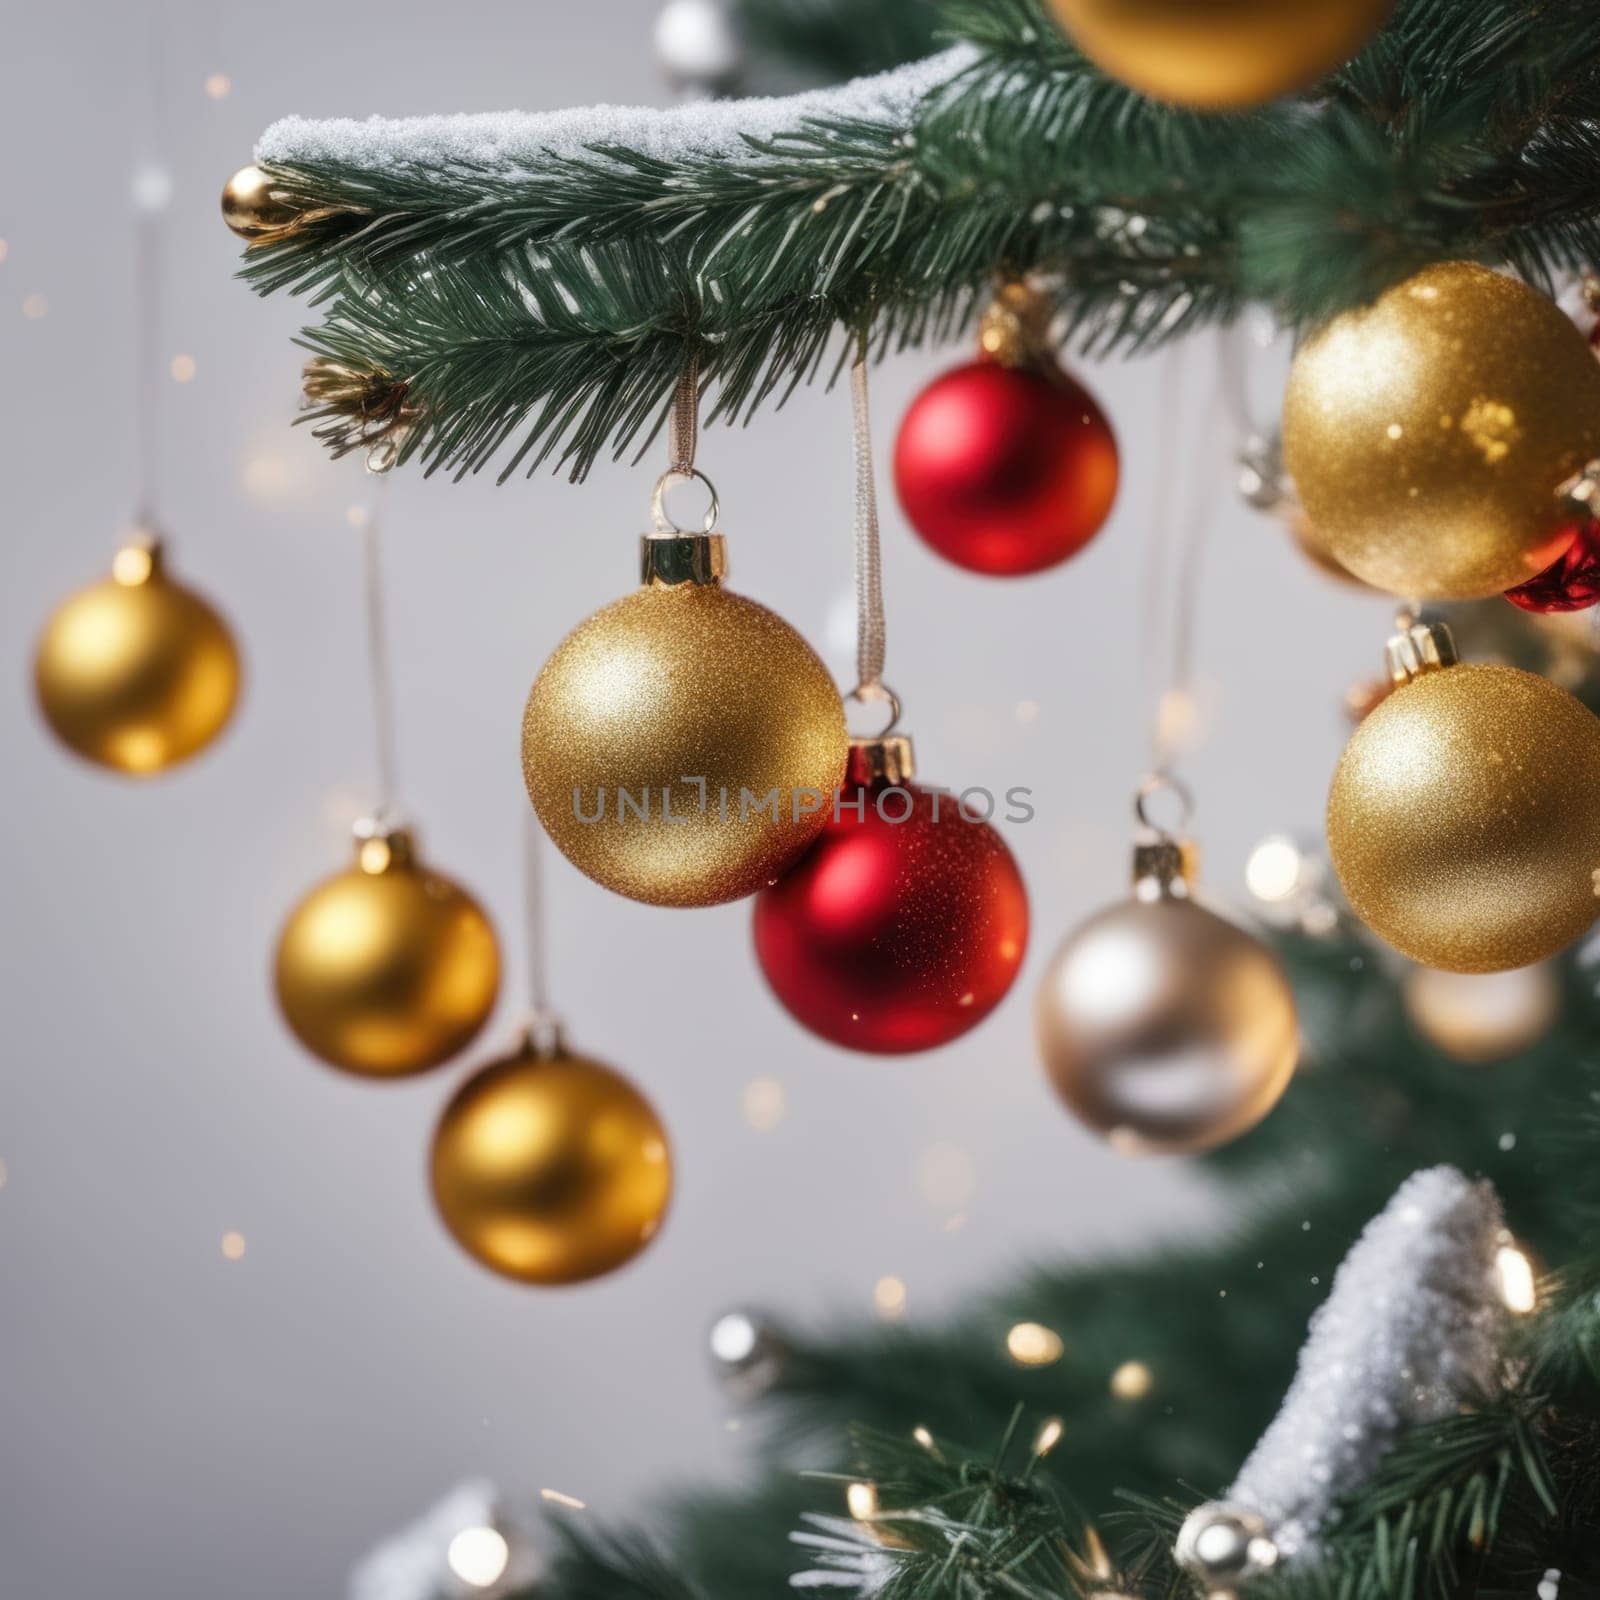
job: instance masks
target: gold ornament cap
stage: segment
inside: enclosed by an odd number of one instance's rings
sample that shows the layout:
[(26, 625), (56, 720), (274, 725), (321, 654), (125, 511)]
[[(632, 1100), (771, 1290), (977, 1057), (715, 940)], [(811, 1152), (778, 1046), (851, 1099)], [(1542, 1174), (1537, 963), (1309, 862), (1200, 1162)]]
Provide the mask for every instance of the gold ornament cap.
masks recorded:
[(1015, 279), (1003, 284), (982, 316), (979, 332), (980, 350), (985, 357), (1009, 368), (1027, 366), (1039, 360), (1049, 344), (1049, 326), (1053, 312), (1049, 299), (1025, 280)]
[(1452, 633), (1447, 624), (1440, 622), (1416, 623), (1403, 618), (1399, 630), (1386, 645), (1386, 659), (1391, 682), (1397, 687), (1410, 682), (1424, 673), (1459, 665), (1459, 657)]
[(165, 563), (163, 544), (159, 535), (145, 525), (134, 530), (113, 557), (111, 572), (113, 580), (124, 588), (136, 588), (164, 575)]
[(353, 828), (358, 868), (372, 877), (393, 870), (411, 867), (417, 864), (416, 839), (412, 830), (399, 822), (383, 818), (362, 818)]
[(846, 787), (869, 787), (880, 784), (893, 786), (905, 784), (914, 780), (916, 773), (913, 742), (909, 736), (887, 733), (875, 737), (851, 738), (845, 778)]
[(687, 584), (706, 586), (718, 584), (726, 575), (728, 568), (725, 536), (715, 533), (688, 534), (678, 532), (669, 534), (643, 535), (640, 542), (641, 583), (646, 587), (672, 588)]

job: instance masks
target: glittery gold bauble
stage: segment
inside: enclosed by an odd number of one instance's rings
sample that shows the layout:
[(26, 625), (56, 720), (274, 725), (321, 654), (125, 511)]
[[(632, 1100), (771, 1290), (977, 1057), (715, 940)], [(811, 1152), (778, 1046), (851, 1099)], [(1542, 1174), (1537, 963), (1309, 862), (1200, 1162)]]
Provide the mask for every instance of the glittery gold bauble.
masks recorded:
[(493, 1010), (499, 983), (499, 959), (493, 927), (475, 901), (455, 883), (419, 864), (409, 835), (395, 830), (358, 837), (356, 865), (320, 883), (294, 908), (281, 933), (276, 956), (276, 991), (281, 1012), (302, 1045), (328, 1064), (366, 1078), (404, 1077), (436, 1067), (465, 1049)]
[(1454, 665), (1428, 670), (1400, 686), (1360, 724), (1344, 750), (1329, 795), (1327, 827), (1331, 858), (1351, 907), (1379, 936), (1422, 965), (1463, 973), (1497, 972), (1533, 964), (1557, 952), (1584, 932), (1600, 911), (1600, 723), (1573, 697), (1537, 675), (1501, 665)]
[(1300, 554), (1324, 577), (1347, 589), (1372, 593), (1372, 587), (1344, 566), (1333, 554), (1319, 535), (1302, 508), (1296, 506), (1285, 518), (1292, 539)]
[(1549, 567), (1571, 540), (1572, 513), (1558, 491), (1600, 453), (1600, 364), (1570, 320), (1545, 296), (1517, 281), (1468, 262), (1449, 262), (1424, 269), (1368, 307), (1343, 313), (1307, 340), (1294, 359), (1285, 400), (1283, 430), (1287, 464), (1320, 545), (1337, 561), (1373, 587), (1407, 599), (1466, 599), (1502, 593)]
[(224, 728), (236, 703), (240, 679), (239, 657), (226, 625), (205, 599), (168, 577), (157, 544), (141, 541), (128, 544), (115, 557), (111, 578), (73, 594), (51, 617), (39, 643), (34, 667), (38, 701), (53, 731), (70, 749), (102, 765), (135, 775), (155, 773), (183, 761), (205, 748)]
[(259, 240), (280, 232), (294, 222), (299, 214), (298, 209), (275, 192), (274, 180), (260, 168), (252, 164), (241, 168), (225, 184), (221, 198), (222, 216), (231, 230), (248, 241)]
[(1195, 903), (1182, 876), (1141, 877), (1136, 898), (1099, 913), (1071, 936), (1056, 954), (1036, 999), (1036, 1029), (1042, 1059), (1059, 1096), (1080, 1119), (1124, 1154), (1197, 1153), (1222, 1145), (1258, 1124), (1275, 1106), (1290, 1082), (1299, 1052), (1296, 1004), (1281, 966), (1261, 942), (1243, 929)]
[(1563, 689), (1518, 667), (1459, 666), (1449, 627), (1428, 624), (1400, 631), (1388, 644), (1394, 692), (1351, 734), (1328, 795), (1328, 850), (1354, 914), (1413, 961), (1451, 973), (1498, 973), (1543, 960), (1577, 939), (1600, 911), (1600, 720)]
[(1050, 0), (1055, 13), (1080, 48), (1108, 74), (1156, 99), (1198, 108), (1221, 109), (1251, 107), (1319, 80), (1359, 51), (1381, 26), (1394, 0)]
[(653, 1107), (626, 1079), (605, 1065), (560, 1050), (544, 1056), (529, 1045), (481, 1070), (466, 1083), (445, 1111), (435, 1137), (431, 1161), (432, 1188), (440, 1217), (460, 1245), (480, 1263), (502, 1275), (532, 1284), (559, 1285), (590, 1279), (615, 1269), (634, 1257), (656, 1235), (667, 1209), (673, 1180), (666, 1136)]
[[(603, 886), (635, 900), (669, 906), (704, 906), (739, 899), (775, 879), (820, 833), (844, 770), (848, 743), (840, 695), (822, 662), (794, 629), (764, 606), (723, 589), (709, 562), (721, 539), (645, 540), (652, 578), (643, 587), (584, 621), (553, 653), (532, 687), (524, 719), (522, 751), (528, 793), (549, 836), (574, 865)], [(673, 565), (670, 547), (682, 547), (698, 578)]]
[(1427, 967), (1414, 967), (1406, 976), (1402, 990), (1406, 1012), (1415, 1029), (1444, 1054), (1468, 1063), (1491, 1063), (1509, 1059), (1534, 1047), (1546, 1036), (1558, 1018), (1561, 1002), (1560, 980), (1554, 963), (1547, 962), (1497, 973), (1469, 974), (1445, 972)]

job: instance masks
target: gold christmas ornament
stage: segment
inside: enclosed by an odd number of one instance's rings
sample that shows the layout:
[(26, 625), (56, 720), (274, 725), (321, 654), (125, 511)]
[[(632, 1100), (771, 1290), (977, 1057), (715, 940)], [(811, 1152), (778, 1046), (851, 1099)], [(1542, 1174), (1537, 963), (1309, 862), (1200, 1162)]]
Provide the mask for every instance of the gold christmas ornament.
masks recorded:
[(301, 209), (285, 198), (271, 177), (258, 166), (252, 164), (239, 169), (225, 184), (221, 198), (221, 210), (225, 222), (234, 233), (249, 242), (259, 242), (281, 234), (301, 218)]
[(1501, 1062), (1533, 1048), (1553, 1027), (1560, 1012), (1560, 980), (1554, 964), (1547, 962), (1499, 973), (1461, 974), (1415, 966), (1407, 975), (1401, 990), (1407, 1015), (1418, 1032), (1444, 1054), (1472, 1064)]
[(493, 1010), (499, 986), (499, 959), (494, 929), (476, 902), (455, 883), (419, 864), (408, 832), (365, 824), (357, 833), (356, 865), (319, 883), (292, 911), (280, 935), (274, 967), (277, 999), (284, 1018), (303, 1046), (330, 1065), (365, 1078), (397, 1078), (424, 1072), (455, 1056), (471, 1042)]
[(1160, 834), (1135, 850), (1135, 897), (1093, 916), (1057, 952), (1036, 999), (1036, 1030), (1041, 1056), (1057, 1093), (1075, 1115), (1124, 1154), (1197, 1153), (1217, 1147), (1253, 1128), (1273, 1109), (1290, 1082), (1300, 1050), (1297, 1011), (1289, 984), (1276, 958), (1252, 934), (1197, 904), (1191, 893), (1192, 853), (1187, 845)]
[(530, 1036), (516, 1051), (478, 1071), (455, 1096), (441, 1118), (431, 1153), (431, 1182), (438, 1213), (457, 1243), (484, 1266), (520, 1282), (551, 1286), (584, 1281), (612, 1271), (637, 1255), (656, 1234), (666, 1213), (673, 1183), (666, 1133), (651, 1105), (624, 1077), (605, 1065), (568, 1052), (558, 1041), (541, 1050)]
[(1573, 510), (1561, 491), (1600, 454), (1600, 364), (1570, 320), (1549, 299), (1523, 283), (1472, 263), (1448, 262), (1424, 269), (1371, 305), (1339, 316), (1302, 344), (1291, 370), (1282, 418), (1287, 464), (1321, 549), (1365, 583), (1406, 599), (1466, 599), (1499, 594), (1538, 574), (1561, 555), (1571, 536)]
[(776, 878), (820, 833), (846, 765), (847, 739), (841, 696), (822, 662), (794, 629), (767, 608), (723, 588), (724, 546), (720, 535), (644, 538), (643, 587), (584, 621), (554, 652), (533, 684), (523, 722), (522, 753), (528, 794), (551, 840), (574, 865), (601, 885), (637, 901), (667, 906), (706, 906), (742, 898)]
[(130, 775), (150, 775), (182, 762), (207, 747), (226, 726), (237, 700), (241, 676), (238, 652), (225, 622), (203, 598), (168, 575), (159, 542), (141, 537), (125, 545), (115, 557), (110, 578), (75, 593), (51, 616), (37, 647), (34, 679), (41, 709), (56, 736), (78, 755)]
[(1082, 51), (1108, 74), (1155, 99), (1202, 109), (1249, 108), (1318, 81), (1358, 52), (1380, 28), (1392, 7), (1392, 0), (1050, 0), (1057, 17)]
[(1424, 966), (1460, 973), (1499, 972), (1540, 962), (1580, 937), (1600, 913), (1600, 721), (1570, 694), (1535, 674), (1499, 665), (1459, 665), (1447, 627), (1413, 626), (1389, 643), (1392, 674), (1398, 686), (1357, 728), (1338, 763), (1328, 802), (1327, 829), (1331, 858), (1352, 910), (1380, 937)]

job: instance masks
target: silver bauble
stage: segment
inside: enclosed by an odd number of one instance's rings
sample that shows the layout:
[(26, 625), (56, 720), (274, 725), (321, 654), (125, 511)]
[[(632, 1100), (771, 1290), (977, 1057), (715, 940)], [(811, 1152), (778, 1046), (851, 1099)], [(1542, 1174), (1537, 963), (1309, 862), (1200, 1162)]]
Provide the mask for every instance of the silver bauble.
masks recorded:
[(671, 83), (680, 92), (693, 96), (710, 97), (733, 90), (746, 65), (743, 42), (728, 0), (667, 0), (655, 23), (654, 42), (658, 58)]
[(1263, 1576), (1277, 1564), (1277, 1552), (1262, 1516), (1247, 1508), (1224, 1502), (1208, 1502), (1195, 1509), (1184, 1522), (1173, 1552), (1180, 1564), (1209, 1585), (1243, 1582)]
[(766, 1393), (781, 1376), (789, 1355), (789, 1346), (776, 1324), (762, 1312), (746, 1308), (735, 1308), (718, 1317), (709, 1331), (708, 1345), (714, 1369), (731, 1396), (740, 1401), (753, 1400)]
[(1142, 876), (1133, 899), (1101, 912), (1068, 938), (1051, 963), (1037, 998), (1036, 1021), (1040, 1054), (1058, 1094), (1078, 1117), (1123, 1153), (1196, 1153), (1217, 1147), (1254, 1127), (1275, 1106), (1292, 1077), (1299, 1051), (1299, 1022), (1290, 986), (1277, 959), (1251, 933), (1195, 903), (1181, 872)]

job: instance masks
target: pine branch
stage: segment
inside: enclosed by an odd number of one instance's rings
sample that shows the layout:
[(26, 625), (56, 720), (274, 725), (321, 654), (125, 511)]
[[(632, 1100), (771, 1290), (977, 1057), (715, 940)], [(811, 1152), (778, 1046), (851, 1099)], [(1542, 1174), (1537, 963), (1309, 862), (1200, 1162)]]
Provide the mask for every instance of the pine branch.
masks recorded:
[(529, 1592), (528, 1600), (559, 1593), (563, 1600), (705, 1600), (702, 1594), (683, 1573), (680, 1567), (643, 1536), (625, 1531), (595, 1532), (576, 1528), (570, 1521), (555, 1524), (561, 1544), (548, 1579), (540, 1578)]
[[(973, 299), (1000, 272), (1038, 271), (1059, 277), (1067, 328), (1088, 351), (1146, 348), (1265, 298), (1299, 321), (1366, 297), (1426, 260), (1461, 255), (1500, 259), (1537, 278), (1600, 257), (1600, 198), (1590, 177), (1600, 149), (1600, 16), (1583, 0), (1408, 0), (1392, 29), (1315, 99), (1290, 100), (1249, 116), (1201, 117), (1156, 106), (1098, 76), (1051, 25), (1037, 0), (951, 0), (944, 14), (969, 54), (947, 58), (903, 117), (810, 114), (732, 155), (605, 145), (485, 163), (336, 159), (288, 143), (271, 170), (302, 210), (299, 223), (250, 249), (244, 274), (262, 293), (287, 287), (331, 308), (312, 345), (412, 382), (427, 411), (414, 449), (435, 469), (477, 471), (508, 444), (514, 461), (554, 458), (580, 476), (604, 448), (624, 449), (655, 423), (676, 373), (661, 354), (695, 344), (724, 414), (746, 414), (817, 372), (830, 330), (873, 320), (881, 346), (921, 345), (960, 334)], [(511, 298), (538, 280), (564, 303), (559, 334), (539, 303), (520, 311)], [(405, 337), (406, 315), (422, 301), (427, 332)], [(619, 376), (616, 365), (636, 358), (644, 376)]]

